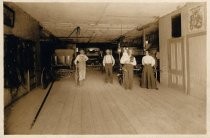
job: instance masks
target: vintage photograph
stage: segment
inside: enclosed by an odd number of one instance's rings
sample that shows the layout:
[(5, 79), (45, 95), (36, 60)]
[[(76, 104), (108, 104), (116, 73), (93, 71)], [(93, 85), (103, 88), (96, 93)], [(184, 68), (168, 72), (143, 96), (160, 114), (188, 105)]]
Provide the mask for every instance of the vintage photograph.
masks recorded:
[(207, 31), (207, 2), (128, 2), (46, 2), (9, 2), (3, 1), (3, 50), (4, 86), (3, 91), (4, 135), (207, 135)]

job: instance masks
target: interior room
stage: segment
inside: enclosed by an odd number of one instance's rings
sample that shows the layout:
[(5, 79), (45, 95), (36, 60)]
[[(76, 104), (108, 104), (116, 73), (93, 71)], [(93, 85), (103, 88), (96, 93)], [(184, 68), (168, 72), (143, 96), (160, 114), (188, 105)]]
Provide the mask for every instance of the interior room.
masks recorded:
[[(123, 2), (98, 2), (3, 2), (3, 12), (4, 24), (3, 28), (4, 58), (4, 90), (3, 94), (4, 102), (4, 135), (62, 134), (69, 135), (77, 135), (144, 134), (207, 134), (207, 117), (206, 116), (207, 86), (207, 9), (205, 2), (144, 3), (140, 2), (135, 3)], [(151, 63), (144, 61), (146, 56), (151, 58)], [(129, 62), (123, 61), (124, 57), (129, 58)], [(142, 87), (145, 82), (146, 87)]]

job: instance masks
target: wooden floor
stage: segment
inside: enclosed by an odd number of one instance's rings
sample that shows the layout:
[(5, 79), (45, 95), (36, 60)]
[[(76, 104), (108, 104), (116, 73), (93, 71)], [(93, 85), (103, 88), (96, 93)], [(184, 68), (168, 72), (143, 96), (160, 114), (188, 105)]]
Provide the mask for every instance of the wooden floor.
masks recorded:
[(33, 128), (31, 130), (30, 127), (31, 123), (46, 93), (38, 89), (30, 93), (15, 104), (12, 109), (5, 118), (5, 133), (8, 134), (199, 134), (206, 133), (206, 102), (194, 98), (186, 95), (181, 92), (159, 85), (159, 90), (149, 90), (140, 88), (138, 82), (138, 78), (135, 78), (134, 86), (133, 90), (124, 90), (115, 79), (114, 84), (106, 84), (104, 81), (104, 75), (96, 71), (88, 71), (87, 75), (87, 79), (84, 85), (76, 88), (73, 78), (67, 78), (55, 82), (53, 86), (50, 94)]

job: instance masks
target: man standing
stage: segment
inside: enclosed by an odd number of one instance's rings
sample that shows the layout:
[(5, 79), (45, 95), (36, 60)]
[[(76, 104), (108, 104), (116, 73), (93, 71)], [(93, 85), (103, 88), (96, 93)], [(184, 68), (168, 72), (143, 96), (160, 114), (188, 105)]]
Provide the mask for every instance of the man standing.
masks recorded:
[(156, 80), (155, 80), (153, 67), (155, 66), (155, 59), (151, 56), (150, 56), (148, 51), (146, 51), (146, 55), (142, 58), (142, 65), (144, 66), (141, 79), (141, 87), (151, 89), (158, 89), (156, 84)]
[(128, 49), (128, 53), (126, 49), (123, 54), (123, 55), (120, 60), (120, 63), (123, 64), (124, 64), (123, 67), (124, 78), (123, 82), (125, 89), (132, 89), (133, 85), (133, 66), (137, 65), (136, 64), (136, 60), (134, 56), (132, 55), (133, 53), (131, 49), (129, 51)]
[(103, 65), (105, 68), (106, 75), (105, 79), (106, 83), (108, 82), (113, 83), (113, 78), (112, 67), (114, 66), (115, 62), (115, 61), (112, 55), (111, 56), (111, 52), (108, 48), (106, 51), (106, 54), (103, 59)]
[(86, 62), (88, 59), (88, 58), (85, 54), (84, 50), (80, 50), (80, 54), (78, 55), (77, 56), (74, 62), (77, 68), (78, 68), (79, 80), (79, 85), (81, 85), (82, 81), (86, 80), (85, 79), (86, 73)]

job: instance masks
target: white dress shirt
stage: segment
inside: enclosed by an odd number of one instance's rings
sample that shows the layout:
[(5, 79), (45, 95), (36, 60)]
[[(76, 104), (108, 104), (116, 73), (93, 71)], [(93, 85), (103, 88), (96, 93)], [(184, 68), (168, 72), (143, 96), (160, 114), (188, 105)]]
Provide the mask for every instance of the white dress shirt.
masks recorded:
[(142, 63), (143, 65), (147, 64), (151, 64), (153, 67), (155, 64), (155, 59), (151, 56), (147, 55), (142, 58)]
[(114, 65), (115, 64), (115, 60), (112, 55), (105, 55), (103, 59), (103, 66), (105, 66), (105, 64), (110, 64)]
[(136, 61), (135, 56), (132, 62), (130, 59), (132, 57), (129, 55), (125, 52), (124, 52), (120, 60), (120, 63), (123, 64), (131, 64), (135, 66), (137, 64)]

